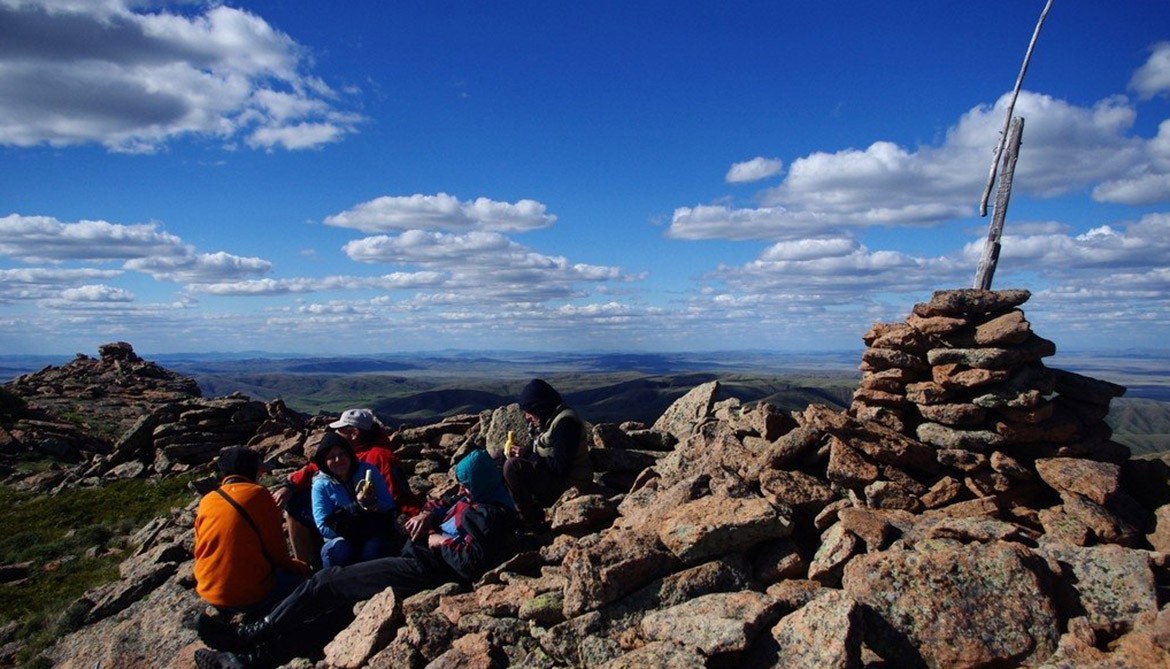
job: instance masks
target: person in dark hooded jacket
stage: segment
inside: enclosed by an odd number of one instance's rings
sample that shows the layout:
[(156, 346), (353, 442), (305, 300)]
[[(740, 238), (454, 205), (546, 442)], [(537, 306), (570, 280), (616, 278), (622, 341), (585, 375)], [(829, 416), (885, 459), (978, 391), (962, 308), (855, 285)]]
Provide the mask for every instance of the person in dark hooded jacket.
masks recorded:
[(513, 452), (507, 454), (503, 469), (504, 479), (516, 502), (522, 521), (530, 527), (538, 527), (544, 524), (544, 512), (571, 484), (586, 488), (592, 484), (592, 469), (590, 464), (584, 423), (574, 410), (566, 406), (560, 394), (543, 379), (533, 379), (521, 391), (518, 403), (535, 432), (533, 446), (530, 450), (520, 446), (513, 446)]
[(196, 628), (202, 640), (217, 651), (202, 649), (195, 652), (198, 669), (222, 669), (276, 665), (309, 650), (318, 649), (349, 622), (354, 604), (372, 597), (390, 586), (400, 598), (449, 582), (469, 584), (503, 559), (506, 540), (513, 535), (516, 521), (513, 501), (504, 484), (498, 467), (485, 450), (475, 450), (457, 463), (455, 473), (461, 489), (454, 495), (432, 503), (406, 524), (413, 540), (404, 546), (400, 556), (373, 560), (346, 567), (333, 567), (319, 572), (274, 607), (264, 619), (236, 627), (208, 617), (200, 617)]

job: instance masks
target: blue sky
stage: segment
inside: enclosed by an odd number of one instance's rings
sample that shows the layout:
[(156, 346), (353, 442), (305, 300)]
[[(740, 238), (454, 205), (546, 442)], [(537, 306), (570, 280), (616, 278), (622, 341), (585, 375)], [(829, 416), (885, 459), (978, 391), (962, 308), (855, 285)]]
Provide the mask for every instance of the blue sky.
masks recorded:
[[(1011, 91), (1045, 1), (927, 2), (351, 2), (129, 3), (122, 0), (0, 0), (0, 350), (9, 353), (93, 353), (102, 342), (125, 339), (141, 353), (263, 350), (323, 354), (460, 349), (679, 351), (762, 349), (789, 351), (859, 349), (871, 323), (901, 320), (934, 290), (971, 287), (989, 220), (977, 211)], [(1067, 349), (1165, 348), (1170, 324), (1170, 1), (1057, 0), (1043, 28), (1016, 109), (1026, 124), (994, 287), (1032, 290), (1025, 312), (1037, 332)]]

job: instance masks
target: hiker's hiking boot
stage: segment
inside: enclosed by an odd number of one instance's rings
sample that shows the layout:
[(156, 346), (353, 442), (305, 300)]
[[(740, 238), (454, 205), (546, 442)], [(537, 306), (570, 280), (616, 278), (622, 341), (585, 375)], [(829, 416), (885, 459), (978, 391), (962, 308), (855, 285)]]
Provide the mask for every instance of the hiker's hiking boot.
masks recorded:
[(257, 644), (267, 632), (271, 626), (267, 618), (263, 618), (237, 626), (208, 615), (201, 613), (196, 620), (196, 630), (200, 639), (211, 648), (232, 653), (244, 653), (254, 650)]
[(195, 651), (194, 658), (197, 669), (247, 669), (256, 666), (249, 655), (230, 652), (205, 649), (199, 649)]

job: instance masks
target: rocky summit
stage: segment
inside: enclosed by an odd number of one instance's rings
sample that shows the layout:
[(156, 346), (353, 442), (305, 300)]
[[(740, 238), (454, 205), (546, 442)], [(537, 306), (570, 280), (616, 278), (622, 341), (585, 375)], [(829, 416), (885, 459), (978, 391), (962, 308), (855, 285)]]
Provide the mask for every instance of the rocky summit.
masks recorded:
[[(550, 511), (551, 530), (541, 537), (516, 536), (514, 556), (467, 590), (450, 584), (405, 599), (388, 590), (357, 607), (351, 623), (314, 657), (293, 661), (296, 667), (636, 667), (1170, 667), (1170, 611), (1165, 607), (1170, 547), (1170, 470), (1158, 459), (1138, 460), (1112, 440), (1104, 416), (1124, 387), (1045, 366), (1056, 345), (1032, 332), (1022, 310), (1028, 291), (938, 291), (900, 323), (878, 324), (865, 334), (859, 386), (846, 412), (815, 404), (793, 414), (724, 396), (717, 381), (696, 387), (652, 424), (592, 424), (595, 487), (569, 490)], [(122, 565), (121, 580), (89, 592), (66, 612), (79, 624), (44, 653), (54, 666), (71, 669), (189, 667), (199, 643), (191, 621), (205, 607), (192, 590), (193, 499), (189, 507), (139, 530), (136, 553)], [(55, 470), (56, 481), (28, 481), (50, 492), (55, 485), (203, 470), (222, 445), (245, 443), (260, 449), (279, 467), (297, 467), (328, 421), (239, 397), (204, 399), (176, 378), (151, 399), (135, 397), (136, 420), (117, 413), (124, 431), (73, 465)], [(438, 494), (452, 486), (451, 464), (470, 448), (498, 448), (508, 430), (523, 424), (519, 408), (512, 405), (395, 432), (393, 441), (418, 490)], [(33, 409), (49, 413), (46, 371), (7, 386)], [(23, 418), (8, 430), (8, 442), (39, 449), (35, 419)], [(134, 378), (132, 359), (105, 360), (101, 370), (116, 379)]]

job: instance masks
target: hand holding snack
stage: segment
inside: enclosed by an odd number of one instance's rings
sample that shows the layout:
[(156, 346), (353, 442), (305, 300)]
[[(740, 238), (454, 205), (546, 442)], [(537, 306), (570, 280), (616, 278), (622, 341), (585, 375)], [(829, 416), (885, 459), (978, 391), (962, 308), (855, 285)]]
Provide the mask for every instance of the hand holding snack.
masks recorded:
[(281, 485), (272, 492), (272, 495), (277, 506), (283, 509), (292, 495), (292, 487), (289, 485)]
[(515, 442), (514, 431), (508, 430), (506, 441), (504, 448), (504, 452), (507, 457), (522, 457), (525, 453), (525, 447)]
[(363, 480), (358, 483), (356, 491), (357, 502), (363, 507), (368, 507), (373, 506), (376, 502), (375, 492), (372, 481), (372, 469), (368, 469)]

